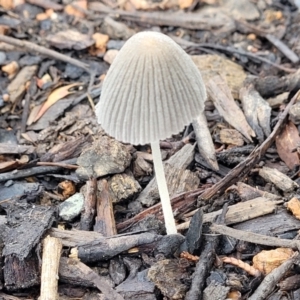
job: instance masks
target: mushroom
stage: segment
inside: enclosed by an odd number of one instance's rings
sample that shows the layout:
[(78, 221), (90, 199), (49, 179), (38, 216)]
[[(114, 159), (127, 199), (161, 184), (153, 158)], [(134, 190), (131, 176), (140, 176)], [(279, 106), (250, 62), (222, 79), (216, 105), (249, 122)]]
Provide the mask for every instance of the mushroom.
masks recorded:
[(124, 45), (111, 65), (104, 80), (99, 103), (96, 107), (96, 116), (103, 129), (111, 136), (122, 142), (138, 145), (151, 144), (154, 166), (167, 234), (177, 233), (162, 162), (159, 141), (179, 132), (194, 119), (203, 112), (206, 93), (204, 84), (200, 72), (188, 54), (170, 38), (162, 33), (152, 32), (140, 32), (131, 37)]

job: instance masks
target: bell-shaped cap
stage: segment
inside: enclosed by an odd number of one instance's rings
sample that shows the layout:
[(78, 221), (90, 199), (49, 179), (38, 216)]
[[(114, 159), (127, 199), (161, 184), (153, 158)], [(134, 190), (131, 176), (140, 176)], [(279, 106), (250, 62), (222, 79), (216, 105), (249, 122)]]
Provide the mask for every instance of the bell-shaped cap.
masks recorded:
[(200, 72), (188, 54), (168, 36), (155, 32), (142, 32), (136, 34), (126, 42), (111, 65), (103, 84), (100, 100), (96, 107), (96, 116), (103, 129), (117, 140), (135, 145), (141, 145), (165, 139), (179, 132), (203, 111), (206, 97), (205, 87)]

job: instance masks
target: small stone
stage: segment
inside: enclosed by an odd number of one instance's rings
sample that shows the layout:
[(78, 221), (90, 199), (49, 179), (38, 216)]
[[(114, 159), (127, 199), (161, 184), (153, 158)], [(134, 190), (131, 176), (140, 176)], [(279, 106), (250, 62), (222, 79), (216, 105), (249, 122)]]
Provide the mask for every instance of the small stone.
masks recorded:
[(84, 197), (81, 193), (77, 193), (72, 196), (59, 205), (59, 215), (63, 220), (67, 221), (71, 221), (80, 214), (83, 208), (84, 202)]

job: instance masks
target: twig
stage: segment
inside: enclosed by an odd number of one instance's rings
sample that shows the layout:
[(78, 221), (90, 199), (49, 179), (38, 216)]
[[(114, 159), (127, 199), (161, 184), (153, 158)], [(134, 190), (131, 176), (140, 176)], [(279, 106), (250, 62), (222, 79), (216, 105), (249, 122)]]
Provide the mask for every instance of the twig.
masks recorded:
[(265, 246), (282, 247), (296, 249), (300, 249), (300, 241), (298, 240), (294, 240), (282, 239), (274, 237), (267, 236), (255, 233), (234, 229), (223, 225), (213, 224), (210, 227), (211, 231), (225, 235), (244, 241), (256, 244), (265, 245)]
[(77, 165), (65, 163), (63, 162), (38, 162), (37, 165), (40, 166), (53, 166), (69, 169), (77, 169), (78, 167)]
[(265, 153), (270, 146), (275, 140), (276, 137), (281, 129), (281, 127), (284, 123), (289, 111), (291, 107), (295, 102), (298, 98), (300, 93), (300, 89), (294, 96), (281, 115), (278, 121), (269, 137), (257, 148), (250, 154), (248, 158), (247, 158), (228, 173), (225, 177), (210, 188), (206, 189), (202, 195), (201, 194), (201, 199), (208, 200), (221, 194), (230, 186), (238, 181), (242, 181), (244, 177), (248, 175), (253, 166), (258, 163), (261, 158)]
[(47, 236), (43, 242), (43, 259), (41, 277), (41, 287), (40, 300), (50, 300), (58, 298), (58, 272), (62, 246), (61, 240), (53, 237)]
[(75, 164), (77, 160), (77, 158), (72, 159), (61, 162), (60, 163), (60, 167), (59, 165), (58, 167), (56, 162), (56, 166), (45, 166), (33, 167), (29, 169), (14, 170), (14, 171), (3, 173), (0, 174), (0, 182), (6, 181), (8, 180), (12, 180), (29, 177), (34, 176), (51, 173), (59, 171), (65, 164)]
[(75, 59), (67, 56), (61, 53), (55, 51), (35, 44), (31, 42), (21, 40), (10, 37), (0, 34), (0, 42), (4, 42), (27, 50), (37, 52), (43, 55), (54, 58), (55, 59), (66, 62), (83, 69), (89, 74), (93, 74), (93, 72), (89, 66), (89, 65)]
[(294, 73), (298, 70), (296, 69), (295, 69), (284, 67), (267, 59), (257, 55), (241, 50), (235, 49), (231, 47), (226, 47), (218, 45), (210, 44), (199, 44), (199, 47), (206, 48), (215, 49), (231, 53), (235, 53), (239, 54), (243, 56), (246, 56), (250, 58), (255, 60), (259, 60), (262, 62), (266, 63), (275, 67), (279, 69), (288, 73)]
[[(160, 202), (145, 210), (131, 218), (121, 223), (117, 224), (117, 229), (120, 233), (121, 232), (133, 225), (144, 218), (146, 216), (150, 214), (155, 214), (158, 219), (162, 219), (162, 209), (161, 204)], [(186, 205), (189, 201), (191, 206), (194, 205), (195, 198), (201, 193), (202, 193), (203, 189), (201, 189), (203, 188), (192, 191), (185, 192), (179, 195), (178, 195), (171, 199), (171, 203), (173, 208), (173, 212), (175, 210), (175, 206), (181, 206), (184, 201)]]
[(260, 285), (252, 295), (247, 299), (250, 300), (262, 300), (267, 299), (269, 294), (272, 292), (276, 285), (280, 280), (292, 266), (299, 257), (299, 253), (297, 252), (296, 252), (293, 257), (292, 257), (283, 263), (266, 276)]

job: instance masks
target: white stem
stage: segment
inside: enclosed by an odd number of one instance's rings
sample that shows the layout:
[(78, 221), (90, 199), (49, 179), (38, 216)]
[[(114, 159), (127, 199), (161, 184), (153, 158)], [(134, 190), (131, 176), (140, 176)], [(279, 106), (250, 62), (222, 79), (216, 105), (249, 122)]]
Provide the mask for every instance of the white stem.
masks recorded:
[(155, 142), (151, 143), (151, 146), (154, 166), (157, 184), (161, 200), (162, 207), (166, 230), (167, 230), (167, 234), (175, 234), (178, 232), (177, 231), (173, 214), (169, 195), (163, 166), (160, 148), (159, 144), (159, 140)]

